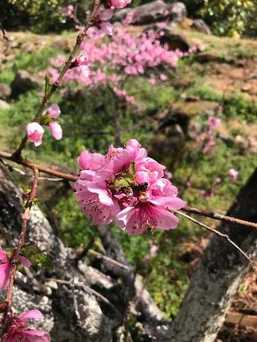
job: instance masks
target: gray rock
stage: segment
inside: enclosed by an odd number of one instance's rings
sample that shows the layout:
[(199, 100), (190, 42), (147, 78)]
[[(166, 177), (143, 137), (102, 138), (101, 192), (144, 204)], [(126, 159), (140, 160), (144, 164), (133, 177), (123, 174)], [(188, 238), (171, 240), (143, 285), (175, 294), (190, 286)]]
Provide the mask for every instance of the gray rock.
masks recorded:
[(183, 20), (187, 15), (187, 11), (185, 5), (181, 2), (176, 2), (172, 4), (167, 4), (161, 0), (158, 0), (142, 5), (134, 9), (125, 9), (118, 11), (115, 15), (113, 19), (115, 21), (120, 21), (124, 19), (128, 15), (130, 19), (130, 24), (147, 24), (156, 22), (164, 20), (169, 20), (175, 22), (179, 22)]
[(11, 89), (10, 86), (6, 85), (7, 84), (0, 83), (0, 99), (5, 100), (9, 97), (10, 97), (11, 93)]
[(11, 96), (14, 98), (18, 97), (20, 95), (38, 87), (38, 83), (35, 78), (29, 72), (25, 70), (18, 70), (13, 81), (11, 84)]
[(0, 99), (0, 110), (8, 110), (10, 108), (10, 104), (9, 104), (5, 101)]
[(209, 27), (204, 21), (205, 20), (199, 19), (195, 19), (194, 21), (193, 19), (192, 25), (191, 27), (200, 32), (206, 34), (211, 35), (209, 34), (213, 34), (212, 33)]
[(174, 22), (182, 22), (187, 16), (187, 10), (185, 4), (182, 2), (176, 2), (168, 6), (168, 7), (171, 14), (171, 20)]

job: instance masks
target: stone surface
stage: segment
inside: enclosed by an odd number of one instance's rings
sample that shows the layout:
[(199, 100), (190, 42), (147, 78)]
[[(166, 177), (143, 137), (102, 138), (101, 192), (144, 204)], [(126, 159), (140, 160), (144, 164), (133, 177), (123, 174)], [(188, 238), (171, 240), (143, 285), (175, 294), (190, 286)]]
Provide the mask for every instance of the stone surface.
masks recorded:
[(128, 14), (129, 18), (129, 22), (132, 24), (147, 24), (165, 20), (176, 22), (180, 22), (186, 17), (187, 13), (185, 5), (181, 2), (176, 2), (172, 4), (167, 4), (161, 0), (157, 0), (152, 2), (139, 6), (134, 9), (124, 9), (117, 12), (114, 16), (113, 21), (120, 21), (124, 19)]
[(11, 92), (11, 88), (7, 85), (3, 83), (0, 83), (0, 99), (4, 100), (8, 99), (9, 96), (10, 98)]
[(35, 77), (31, 75), (28, 71), (24, 70), (18, 70), (13, 81), (11, 84), (11, 96), (14, 98), (18, 97), (20, 95), (38, 87), (38, 83), (35, 78)]
[(0, 109), (4, 110), (8, 110), (10, 108), (10, 104), (9, 104), (5, 101), (0, 99)]
[(204, 21), (205, 20), (200, 19), (196, 19), (194, 20), (193, 21), (191, 27), (196, 30), (202, 33), (210, 35), (211, 33), (212, 35), (212, 33), (209, 27)]

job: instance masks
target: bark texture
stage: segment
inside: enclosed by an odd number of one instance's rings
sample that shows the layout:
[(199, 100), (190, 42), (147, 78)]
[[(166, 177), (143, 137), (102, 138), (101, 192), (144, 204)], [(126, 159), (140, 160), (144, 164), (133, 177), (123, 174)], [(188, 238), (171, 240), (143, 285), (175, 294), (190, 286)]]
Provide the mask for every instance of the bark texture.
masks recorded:
[[(106, 258), (94, 261), (94, 267), (81, 260), (76, 259), (73, 251), (65, 247), (38, 206), (32, 208), (29, 226), (28, 246), (38, 248), (41, 254), (47, 256), (47, 266), (24, 270), (17, 273), (16, 284), (14, 294), (14, 307), (17, 312), (37, 308), (41, 310), (45, 318), (40, 327), (49, 332), (53, 342), (94, 342), (129, 341), (130, 336), (127, 330), (127, 318), (132, 306), (134, 314), (140, 322), (141, 334), (148, 340), (158, 340), (158, 329), (145, 330), (144, 325), (153, 322), (154, 326), (170, 323), (164, 320), (162, 314), (155, 305), (144, 286), (141, 278), (134, 274), (133, 268), (128, 264), (121, 248), (107, 227), (100, 227), (99, 231), (106, 253)], [(0, 245), (3, 249), (16, 245), (21, 226), (22, 197), (20, 192), (4, 171), (0, 168)], [(126, 267), (121, 267), (120, 262)]]
[[(200, 265), (191, 280), (190, 286), (182, 304), (181, 308), (170, 330), (170, 341), (179, 342), (213, 342), (222, 326), (233, 296), (238, 288), (242, 276), (249, 266), (244, 258), (226, 241), (217, 236), (213, 236), (206, 249)], [(240, 192), (234, 204), (227, 213), (229, 215), (255, 222), (257, 222), (257, 169), (247, 183)], [(257, 232), (252, 229), (247, 228), (233, 224), (221, 224), (219, 228), (222, 232), (229, 235), (233, 241), (237, 243), (250, 257), (255, 258), (257, 254)]]

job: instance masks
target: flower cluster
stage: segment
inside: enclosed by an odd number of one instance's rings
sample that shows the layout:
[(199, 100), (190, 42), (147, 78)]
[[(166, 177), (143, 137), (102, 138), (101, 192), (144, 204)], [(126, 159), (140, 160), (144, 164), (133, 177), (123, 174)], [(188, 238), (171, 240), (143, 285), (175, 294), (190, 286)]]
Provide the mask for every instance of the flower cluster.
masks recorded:
[(8, 320), (8, 327), (6, 332), (3, 337), (2, 342), (15, 342), (19, 341), (26, 342), (50, 342), (50, 337), (45, 331), (29, 328), (28, 324), (30, 320), (40, 320), (44, 318), (40, 311), (36, 310), (30, 310), (22, 313), (18, 315), (11, 316)]
[[(10, 274), (12, 267), (11, 261), (7, 254), (4, 250), (0, 249), (0, 290), (6, 289), (8, 285), (10, 276)], [(20, 256), (19, 255), (18, 260), (24, 267), (29, 267), (31, 266), (31, 262), (26, 258), (22, 256)]]
[(76, 197), (80, 203), (82, 211), (96, 224), (107, 224), (115, 221), (121, 228), (125, 229), (130, 234), (140, 234), (144, 232), (149, 228), (157, 228), (166, 230), (177, 227), (178, 220), (173, 211), (185, 207), (185, 202), (179, 198), (177, 189), (165, 176), (165, 167), (147, 155), (147, 151), (139, 144), (137, 140), (133, 139), (128, 141), (124, 148), (116, 148), (111, 146), (106, 155), (84, 151), (80, 155), (78, 162), (81, 170), (79, 179), (75, 184)]
[[(156, 83), (162, 81), (166, 81), (168, 78), (165, 71), (165, 67), (171, 68), (175, 68), (179, 59), (185, 55), (179, 50), (174, 51), (169, 49), (168, 45), (162, 46), (160, 42), (161, 32), (149, 31), (137, 34), (131, 34), (127, 27), (117, 24), (112, 27), (108, 21), (112, 14), (112, 11), (108, 9), (102, 9), (99, 13), (99, 24), (90, 28), (88, 33), (89, 37), (82, 42), (80, 54), (73, 62), (70, 68), (66, 73), (63, 80), (65, 82), (73, 81), (83, 86), (94, 88), (99, 86), (108, 85), (118, 93), (126, 94), (121, 97), (130, 103), (134, 101), (129, 97), (124, 89), (124, 82), (128, 77), (145, 76), (152, 83)], [(59, 56), (51, 61), (52, 66), (48, 70), (48, 76), (52, 84), (57, 81), (59, 74), (58, 70), (66, 59), (62, 56)], [(102, 39), (106, 33), (113, 33), (109, 39)]]
[(62, 138), (62, 129), (60, 125), (57, 121), (57, 120), (61, 113), (59, 106), (57, 104), (53, 104), (45, 111), (41, 117), (40, 122), (40, 123), (36, 122), (32, 122), (27, 125), (26, 129), (28, 141), (32, 142), (36, 146), (42, 145), (42, 141), (44, 133), (44, 129), (42, 125), (48, 125), (48, 128), (51, 134), (54, 139), (59, 140)]

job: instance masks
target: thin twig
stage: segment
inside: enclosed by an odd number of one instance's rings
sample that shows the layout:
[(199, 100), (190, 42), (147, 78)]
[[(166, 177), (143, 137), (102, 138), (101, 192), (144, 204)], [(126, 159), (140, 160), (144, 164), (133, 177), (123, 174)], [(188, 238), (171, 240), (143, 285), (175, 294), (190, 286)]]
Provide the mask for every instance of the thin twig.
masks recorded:
[(216, 213), (209, 211), (204, 210), (190, 207), (185, 207), (187, 208), (180, 209), (185, 212), (202, 216), (210, 218), (216, 220), (220, 220), (226, 222), (233, 223), (237, 224), (242, 225), (256, 229), (257, 229), (257, 223), (251, 222), (237, 218), (228, 216), (222, 214)]
[(249, 263), (252, 263), (250, 258), (248, 256), (236, 243), (232, 241), (228, 235), (223, 233), (195, 219), (181, 211), (177, 210), (174, 210), (175, 213), (195, 223), (201, 227), (213, 233), (214, 233), (220, 237), (225, 239), (226, 240), (241, 254), (247, 259)]
[[(4, 159), (9, 160), (17, 164), (22, 165), (29, 168), (33, 170), (35, 168), (42, 172), (58, 178), (59, 179), (67, 180), (73, 182), (75, 182), (79, 178), (77, 175), (53, 169), (49, 167), (38, 164), (30, 160), (21, 159), (17, 158), (12, 154), (6, 152), (0, 151), (0, 158)], [(254, 229), (257, 229), (257, 223), (241, 219), (212, 212), (200, 209), (189, 207), (187, 207), (180, 210), (189, 213), (196, 214), (200, 216), (206, 217), (217, 220), (241, 225)]]
[(4, 159), (9, 160), (16, 163), (17, 164), (22, 165), (31, 169), (38, 169), (38, 171), (54, 176), (60, 178), (70, 181), (76, 181), (78, 178), (78, 176), (60, 171), (59, 170), (55, 170), (51, 168), (40, 165), (29, 160), (21, 159), (17, 158), (14, 154), (12, 154), (5, 152), (0, 151), (0, 158)]
[(17, 245), (13, 251), (10, 260), (11, 267), (10, 276), (7, 289), (6, 304), (6, 308), (3, 316), (2, 323), (3, 327), (4, 325), (3, 334), (6, 332), (8, 317), (9, 312), (10, 312), (13, 299), (13, 291), (14, 285), (17, 269), (19, 262), (19, 257), (22, 249), (25, 243), (29, 219), (30, 219), (30, 210), (34, 200), (36, 196), (38, 183), (38, 173), (39, 175), (38, 169), (34, 168), (33, 171), (34, 174), (33, 179), (31, 190), (25, 203), (24, 207), (24, 211), (22, 217), (22, 222), (21, 231), (18, 240)]
[[(88, 29), (93, 25), (97, 17), (98, 10), (100, 6), (100, 0), (95, 0), (93, 3), (93, 7), (88, 20), (83, 29), (78, 35), (76, 39), (76, 42), (62, 69), (56, 82), (52, 84), (48, 91), (47, 83), (45, 83), (45, 88), (44, 95), (41, 102), (40, 106), (33, 120), (31, 121), (38, 121), (43, 112), (53, 95), (62, 83), (65, 74), (71, 66), (75, 57), (76, 57), (80, 50), (80, 46), (87, 34)], [(13, 155), (17, 159), (22, 159), (21, 153), (25, 146), (28, 140), (26, 134), (22, 139), (19, 145)]]

